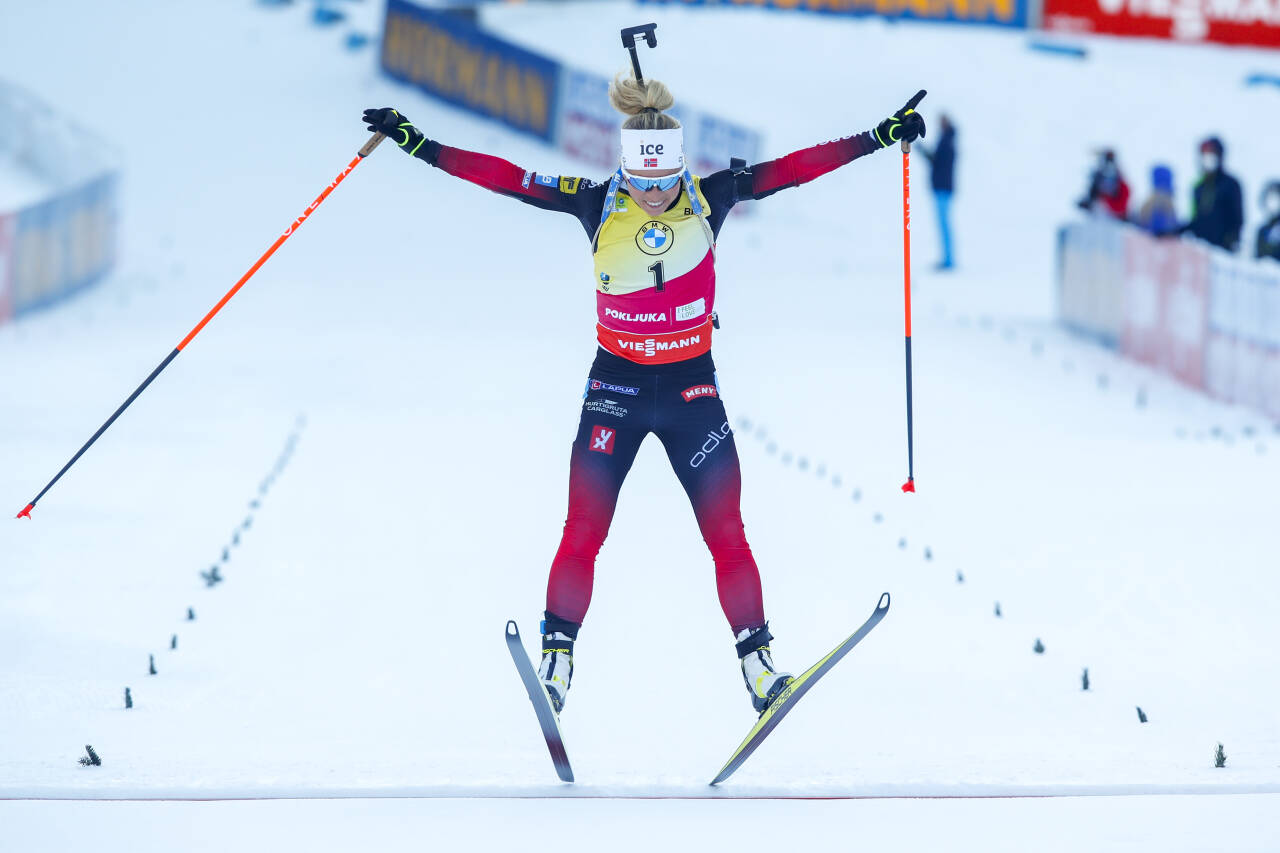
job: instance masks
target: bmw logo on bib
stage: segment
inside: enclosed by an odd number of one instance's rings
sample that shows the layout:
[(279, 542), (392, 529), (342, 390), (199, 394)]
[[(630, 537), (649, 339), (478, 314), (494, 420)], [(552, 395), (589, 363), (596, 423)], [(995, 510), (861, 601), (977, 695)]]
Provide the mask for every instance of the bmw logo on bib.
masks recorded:
[(672, 230), (668, 225), (656, 220), (645, 223), (638, 232), (636, 236), (636, 243), (642, 252), (649, 255), (659, 255), (668, 251), (672, 244), (674, 235)]

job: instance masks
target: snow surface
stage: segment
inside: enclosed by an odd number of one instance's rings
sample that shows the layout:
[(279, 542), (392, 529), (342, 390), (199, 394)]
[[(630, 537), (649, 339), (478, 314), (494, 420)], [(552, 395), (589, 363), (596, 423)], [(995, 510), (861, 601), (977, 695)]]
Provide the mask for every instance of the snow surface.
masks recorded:
[[(800, 669), (834, 646), (891, 590), (892, 612), (724, 787), (705, 786), (752, 722), (697, 525), (656, 441), (641, 449), (603, 552), (564, 727), (579, 786), (558, 786), (498, 631), (513, 617), (531, 641), (563, 519), (568, 448), (594, 343), (590, 264), (580, 225), (457, 182), (385, 146), (356, 171), (25, 521), (0, 525), (0, 851), (68, 848), (95, 830), (94, 849), (407, 849), (433, 840), (476, 849), (546, 842), (549, 825), (568, 849), (751, 842), (965, 849), (1275, 849), (1280, 843), (1275, 516), (1280, 434), (1259, 415), (1213, 402), (1063, 333), (1052, 324), (1052, 231), (1081, 189), (1090, 147), (1118, 141), (1131, 174), (1158, 157), (1175, 163), (1184, 195), (1198, 138), (1220, 132), (1250, 198), (1266, 172), (1280, 120), (1272, 93), (1242, 87), (1247, 72), (1276, 65), (1276, 53), (1090, 39), (1087, 63), (1029, 52), (1018, 33), (727, 10), (705, 11), (603, 2), (489, 9), (492, 26), (603, 73), (624, 68), (617, 27), (657, 19), (664, 41), (644, 67), (691, 101), (766, 128), (774, 154), (870, 127), (922, 86), (960, 125), (959, 273), (931, 275), (935, 234), (923, 163), (916, 164), (914, 331), (917, 495), (905, 496), (899, 154), (887, 151), (758, 205), (757, 216), (728, 223), (719, 246), (719, 378), (740, 439), (747, 530), (761, 568), (778, 663)], [(370, 52), (343, 52), (340, 32), (310, 27), (305, 7), (70, 0), (6, 6), (0, 70), (123, 148), (121, 269), (85, 297), (0, 330), (0, 489), (18, 511), (364, 143), (361, 108), (394, 103), (434, 137), (549, 172), (578, 170), (565, 156), (383, 79)], [(726, 802), (510, 799), (524, 797), (948, 797), (1084, 795), (1052, 799)], [(90, 799), (471, 797), (206, 803), (84, 802)], [(769, 46), (751, 57), (712, 68), (713, 44)], [(229, 549), (222, 585), (199, 579)], [(102, 755), (101, 768), (76, 765), (85, 743)]]
[(5, 156), (5, 152), (0, 152), (0, 214), (6, 214), (20, 210), (33, 203), (41, 200), (51, 192), (51, 186), (22, 165)]

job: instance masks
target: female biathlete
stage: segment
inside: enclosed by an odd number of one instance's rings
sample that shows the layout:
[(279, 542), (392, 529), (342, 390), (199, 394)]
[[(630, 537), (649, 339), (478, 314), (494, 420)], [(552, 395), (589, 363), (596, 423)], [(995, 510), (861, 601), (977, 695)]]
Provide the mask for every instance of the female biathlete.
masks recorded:
[(792, 676), (773, 667), (758, 570), (747, 542), (740, 512), (740, 470), (733, 435), (720, 395), (711, 353), (715, 288), (715, 240), (729, 212), (739, 200), (758, 199), (814, 179), (853, 160), (901, 140), (912, 141), (925, 135), (925, 121), (914, 109), (920, 95), (872, 130), (746, 167), (744, 162), (700, 179), (686, 167), (680, 121), (665, 113), (675, 102), (665, 84), (633, 77), (615, 79), (610, 89), (611, 104), (628, 117), (621, 126), (621, 168), (605, 181), (537, 174), (495, 157), (452, 148), (428, 138), (391, 107), (364, 111), (369, 130), (384, 133), (408, 153), (451, 174), (537, 207), (575, 215), (585, 229), (594, 257), (598, 353), (591, 367), (570, 462), (568, 511), (562, 539), (550, 569), (539, 675), (558, 714), (563, 707), (573, 672), (573, 648), (591, 598), (595, 560), (610, 526), (620, 489), (644, 437), (657, 434), (688, 497), (714, 561), (719, 600), (736, 639), (742, 673), (755, 710), (763, 712)]

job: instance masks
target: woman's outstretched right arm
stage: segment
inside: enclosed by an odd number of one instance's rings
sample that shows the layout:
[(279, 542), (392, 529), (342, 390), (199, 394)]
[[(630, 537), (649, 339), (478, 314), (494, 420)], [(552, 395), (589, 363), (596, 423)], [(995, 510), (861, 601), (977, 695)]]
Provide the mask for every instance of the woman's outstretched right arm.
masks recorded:
[(540, 208), (573, 214), (580, 220), (590, 236), (598, 226), (606, 189), (603, 185), (583, 178), (542, 175), (522, 168), (498, 157), (454, 148), (426, 138), (407, 118), (391, 108), (365, 110), (363, 119), (372, 131), (382, 132), (409, 154), (453, 175), (498, 193)]

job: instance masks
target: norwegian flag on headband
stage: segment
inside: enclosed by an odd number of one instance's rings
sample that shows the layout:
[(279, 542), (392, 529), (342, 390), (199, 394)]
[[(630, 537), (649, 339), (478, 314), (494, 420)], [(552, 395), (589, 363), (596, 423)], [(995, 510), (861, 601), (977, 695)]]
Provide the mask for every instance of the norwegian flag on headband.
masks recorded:
[(622, 128), (620, 132), (620, 154), (621, 166), (625, 169), (662, 169), (683, 170), (685, 166), (683, 150), (683, 130), (679, 128), (656, 130)]

